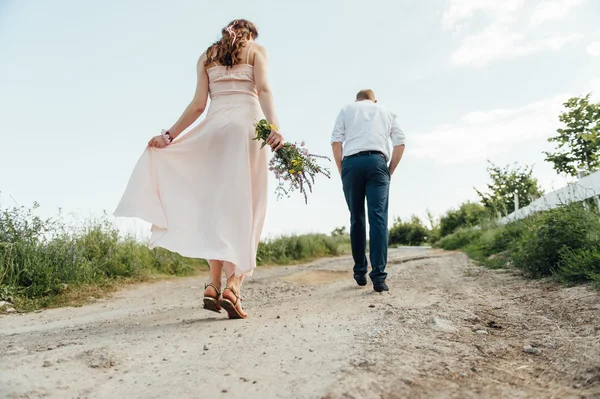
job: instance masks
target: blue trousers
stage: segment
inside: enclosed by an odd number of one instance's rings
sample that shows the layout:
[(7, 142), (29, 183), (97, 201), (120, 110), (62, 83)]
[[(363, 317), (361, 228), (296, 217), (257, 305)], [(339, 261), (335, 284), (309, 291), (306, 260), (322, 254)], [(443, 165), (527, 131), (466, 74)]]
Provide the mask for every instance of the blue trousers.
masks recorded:
[(351, 217), (351, 227), (350, 232), (352, 252), (354, 263), (354, 275), (357, 280), (364, 279), (368, 269), (366, 253), (366, 237), (365, 198), (367, 203), (369, 224), (370, 258), (372, 270), (369, 276), (374, 284), (384, 282), (387, 276), (385, 270), (387, 262), (388, 238), (388, 215), (390, 175), (387, 163), (383, 156), (375, 154), (345, 158), (342, 163), (342, 180), (344, 193)]

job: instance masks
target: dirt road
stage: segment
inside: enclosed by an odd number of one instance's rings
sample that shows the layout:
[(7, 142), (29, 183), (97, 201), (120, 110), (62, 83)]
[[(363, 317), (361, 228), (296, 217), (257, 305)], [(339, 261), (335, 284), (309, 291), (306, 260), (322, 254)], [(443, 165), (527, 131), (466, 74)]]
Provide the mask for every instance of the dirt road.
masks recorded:
[(244, 321), (228, 321), (225, 316), (203, 311), (201, 305), (204, 277), (171, 280), (136, 286), (87, 306), (0, 317), (0, 398), (452, 398), (600, 398), (600, 295), (584, 287), (564, 288), (548, 283), (527, 281), (509, 272), (487, 270), (472, 265), (463, 254), (424, 250), (391, 250), (388, 282), (392, 293), (381, 294), (353, 285), (350, 258), (323, 259), (308, 265), (262, 268), (245, 285), (245, 306), (251, 318)]

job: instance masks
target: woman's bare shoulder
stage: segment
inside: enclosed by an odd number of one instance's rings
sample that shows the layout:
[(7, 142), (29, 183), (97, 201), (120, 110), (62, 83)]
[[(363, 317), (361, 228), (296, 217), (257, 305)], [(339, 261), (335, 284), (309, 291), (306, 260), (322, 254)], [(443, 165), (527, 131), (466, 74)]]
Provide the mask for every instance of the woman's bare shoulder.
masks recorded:
[(267, 60), (268, 58), (268, 54), (266, 49), (263, 45), (256, 43), (255, 43), (251, 51), (251, 58), (252, 62), (250, 62), (254, 65), (256, 63), (256, 59), (257, 55), (263, 59), (263, 60)]
[(205, 50), (200, 56), (197, 62), (197, 68), (200, 69), (204, 69), (207, 58), (207, 55)]
[(266, 47), (258, 43), (255, 43), (253, 47), (253, 51), (255, 51), (259, 52), (264, 55), (267, 53)]

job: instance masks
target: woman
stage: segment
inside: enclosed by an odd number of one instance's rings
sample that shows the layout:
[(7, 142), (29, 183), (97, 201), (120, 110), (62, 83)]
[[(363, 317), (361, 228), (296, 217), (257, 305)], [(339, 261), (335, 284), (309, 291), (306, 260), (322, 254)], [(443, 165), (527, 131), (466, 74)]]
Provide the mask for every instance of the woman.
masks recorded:
[[(223, 307), (231, 318), (246, 318), (240, 299), (241, 286), (245, 276), (251, 275), (256, 265), (256, 253), (266, 212), (267, 194), (267, 152), (261, 151), (259, 142), (254, 140), (254, 123), (264, 117), (275, 126), (279, 125), (267, 76), (268, 63), (266, 50), (254, 42), (259, 33), (251, 22), (237, 19), (222, 30), (222, 37), (202, 54), (197, 64), (197, 84), (194, 97), (179, 119), (171, 128), (152, 138), (134, 170), (123, 197), (114, 216), (138, 217), (153, 224), (149, 248), (162, 247), (188, 257), (207, 259), (210, 266), (210, 279), (204, 291), (204, 309), (220, 312)], [(267, 142), (274, 152), (285, 144), (282, 135), (273, 129)], [(209, 93), (211, 100), (206, 119), (180, 138), (177, 138), (204, 113)], [(226, 277), (226, 287), (221, 291), (223, 270)]]

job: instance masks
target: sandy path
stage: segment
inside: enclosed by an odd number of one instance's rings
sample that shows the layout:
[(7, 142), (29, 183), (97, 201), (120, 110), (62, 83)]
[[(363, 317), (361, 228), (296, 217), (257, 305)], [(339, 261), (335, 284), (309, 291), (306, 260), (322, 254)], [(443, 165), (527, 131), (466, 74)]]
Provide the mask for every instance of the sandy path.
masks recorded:
[(301, 266), (262, 268), (245, 284), (245, 305), (251, 319), (236, 322), (200, 309), (204, 276), (139, 285), (87, 306), (0, 317), (0, 398), (19, 398), (447, 398), (600, 398), (600, 295), (584, 287), (563, 288), (547, 283), (526, 281), (506, 271), (490, 271), (473, 266), (464, 255), (426, 250), (390, 250), (389, 282), (392, 292), (384, 295), (354, 286), (349, 258), (328, 259)]

